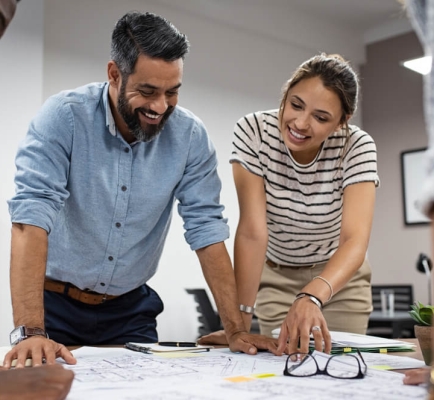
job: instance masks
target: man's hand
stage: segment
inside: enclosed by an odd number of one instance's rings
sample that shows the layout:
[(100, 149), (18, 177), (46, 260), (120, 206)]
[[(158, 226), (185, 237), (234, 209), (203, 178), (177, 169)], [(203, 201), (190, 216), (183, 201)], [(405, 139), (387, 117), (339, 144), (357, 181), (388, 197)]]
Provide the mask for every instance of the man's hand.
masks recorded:
[(76, 364), (76, 360), (70, 351), (64, 346), (54, 341), (41, 336), (33, 336), (19, 343), (10, 350), (6, 355), (3, 362), (3, 366), (7, 369), (11, 368), (13, 360), (17, 360), (15, 368), (22, 368), (25, 366), (26, 358), (32, 358), (32, 366), (41, 366), (45, 357), (45, 364), (54, 364), (57, 357), (63, 358), (67, 364)]
[(61, 400), (65, 399), (71, 387), (74, 376), (73, 372), (64, 368), (57, 364), (55, 365), (43, 366), (36, 368), (14, 369), (15, 370), (0, 369), (0, 400), (29, 400), (33, 399), (56, 400)]
[(225, 333), (223, 329), (212, 333), (199, 338), (197, 342), (198, 344), (205, 345), (219, 345), (228, 346), (229, 344)]
[[(322, 313), (318, 306), (305, 297), (294, 302), (281, 326), (281, 330), (278, 340), (278, 351), (282, 352), (287, 347), (291, 353), (297, 352), (308, 353), (309, 351), (310, 334), (312, 333), (315, 343), (315, 350), (330, 353), (331, 349), (331, 337), (326, 322)], [(289, 337), (289, 345), (287, 343)]]
[[(277, 351), (277, 340), (263, 335), (251, 334), (244, 332), (240, 332), (233, 335), (229, 341), (223, 329), (202, 337), (198, 339), (198, 343), (204, 345), (226, 345), (234, 352), (240, 351), (249, 354), (257, 354), (258, 349), (263, 350), (267, 350), (276, 355), (282, 355), (282, 352)], [(286, 347), (283, 352), (287, 353)]]
[(279, 350), (278, 347), (278, 343), (276, 339), (263, 335), (254, 334), (250, 334), (246, 332), (239, 332), (234, 334), (228, 338), (229, 347), (232, 352), (241, 352), (254, 355), (259, 350), (267, 350), (275, 355), (280, 356), (284, 353), (289, 354), (286, 346)]

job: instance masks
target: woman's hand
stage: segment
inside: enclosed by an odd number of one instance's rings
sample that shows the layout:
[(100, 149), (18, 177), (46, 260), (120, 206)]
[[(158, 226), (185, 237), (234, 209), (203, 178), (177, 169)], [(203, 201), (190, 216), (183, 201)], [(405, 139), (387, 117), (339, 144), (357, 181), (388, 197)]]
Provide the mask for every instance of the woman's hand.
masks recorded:
[(331, 353), (331, 337), (324, 317), (319, 307), (315, 304), (307, 297), (303, 297), (294, 302), (281, 326), (281, 330), (278, 340), (278, 351), (284, 352), (288, 342), (287, 348), (290, 353), (296, 352), (309, 353), (310, 334), (312, 333), (315, 343), (315, 350)]
[(403, 383), (407, 385), (417, 385), (425, 383), (428, 383), (431, 368), (430, 367), (426, 367), (424, 368), (414, 369), (406, 372), (404, 377), (403, 379)]

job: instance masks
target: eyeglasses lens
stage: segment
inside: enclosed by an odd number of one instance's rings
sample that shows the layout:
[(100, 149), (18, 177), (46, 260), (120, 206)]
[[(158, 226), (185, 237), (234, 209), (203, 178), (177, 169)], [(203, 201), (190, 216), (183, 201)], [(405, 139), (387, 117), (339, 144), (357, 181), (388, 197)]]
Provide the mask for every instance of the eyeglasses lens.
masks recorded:
[(331, 358), (327, 366), (327, 372), (330, 376), (338, 378), (350, 378), (357, 377), (359, 373), (360, 369), (358, 360), (355, 356), (349, 355), (339, 355)]
[(317, 366), (314, 360), (311, 355), (305, 354), (300, 354), (299, 357), (291, 357), (288, 363), (288, 367), (287, 369), (289, 373), (293, 376), (298, 376), (302, 377), (315, 375), (317, 372)]

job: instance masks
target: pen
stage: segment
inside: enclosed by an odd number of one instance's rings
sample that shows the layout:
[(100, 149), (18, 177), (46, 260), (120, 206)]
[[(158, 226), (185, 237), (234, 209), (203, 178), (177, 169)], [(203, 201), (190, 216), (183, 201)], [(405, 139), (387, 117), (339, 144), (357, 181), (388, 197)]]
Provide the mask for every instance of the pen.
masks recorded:
[(176, 347), (197, 347), (197, 343), (193, 342), (160, 342), (157, 344), (161, 346)]
[(139, 346), (129, 342), (125, 343), (125, 348), (126, 348), (130, 350), (144, 353), (148, 354), (152, 354), (149, 347), (145, 347)]

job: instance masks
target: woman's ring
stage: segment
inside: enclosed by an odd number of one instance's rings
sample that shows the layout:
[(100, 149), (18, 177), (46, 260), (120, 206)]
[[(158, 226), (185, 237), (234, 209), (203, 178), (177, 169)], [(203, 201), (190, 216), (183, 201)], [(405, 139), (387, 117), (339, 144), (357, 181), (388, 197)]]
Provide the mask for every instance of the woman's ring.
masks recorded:
[(320, 326), (313, 326), (312, 328), (312, 332), (315, 331), (321, 331), (321, 330)]

